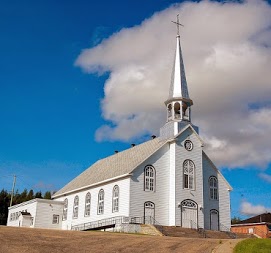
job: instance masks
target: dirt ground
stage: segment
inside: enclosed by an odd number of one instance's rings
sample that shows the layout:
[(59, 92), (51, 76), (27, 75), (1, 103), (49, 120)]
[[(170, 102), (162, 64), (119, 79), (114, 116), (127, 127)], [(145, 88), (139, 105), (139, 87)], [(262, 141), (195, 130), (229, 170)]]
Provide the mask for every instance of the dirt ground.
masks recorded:
[(196, 253), (211, 253), (214, 248), (224, 240), (212, 239), (204, 239), (167, 237), (140, 235), (89, 231), (87, 232), (40, 229), (20, 228), (0, 226), (0, 253), (58, 253), (62, 252), (69, 253), (87, 253), (91, 252), (96, 253), (102, 252), (119, 253), (144, 252), (153, 253), (175, 252)]

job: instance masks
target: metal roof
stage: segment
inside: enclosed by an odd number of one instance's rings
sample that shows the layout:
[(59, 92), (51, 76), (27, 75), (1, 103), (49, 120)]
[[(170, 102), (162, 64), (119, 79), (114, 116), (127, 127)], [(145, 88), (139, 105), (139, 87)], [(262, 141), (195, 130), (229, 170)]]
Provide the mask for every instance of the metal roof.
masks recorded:
[(186, 78), (184, 65), (183, 60), (181, 47), (180, 40), (180, 36), (177, 36), (177, 44), (176, 46), (175, 57), (172, 71), (171, 82), (169, 92), (169, 99), (177, 97), (179, 98), (183, 98), (189, 100), (190, 100), (189, 96), (187, 83)]

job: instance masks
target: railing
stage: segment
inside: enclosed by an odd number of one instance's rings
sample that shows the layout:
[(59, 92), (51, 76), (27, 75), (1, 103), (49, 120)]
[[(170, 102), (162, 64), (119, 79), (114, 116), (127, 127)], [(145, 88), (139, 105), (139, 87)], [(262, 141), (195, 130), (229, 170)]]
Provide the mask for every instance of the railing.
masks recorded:
[(115, 224), (129, 223), (129, 217), (121, 216), (117, 216), (112, 218), (102, 219), (97, 221), (89, 222), (77, 225), (72, 226), (71, 229), (72, 230), (78, 230), (82, 231), (83, 230), (87, 230), (99, 228), (111, 226), (117, 225)]
[(230, 231), (230, 228), (226, 226), (221, 223), (219, 223), (219, 230), (226, 233), (230, 238), (235, 239), (237, 238), (236, 234)]
[(164, 235), (164, 231), (163, 227), (158, 221), (153, 218), (154, 217), (149, 216), (151, 221), (152, 221), (153, 226), (161, 233), (163, 234), (161, 235)]
[(208, 237), (207, 236), (205, 229), (201, 227), (199, 227), (197, 223), (192, 220), (190, 220), (190, 226), (191, 224), (190, 228), (192, 229), (196, 229), (199, 234), (204, 238)]
[[(113, 227), (117, 224), (148, 224), (160, 226), (162, 227), (163, 226), (152, 217), (151, 216), (135, 217), (120, 216), (116, 216), (111, 218), (103, 219), (96, 221), (84, 223), (72, 226), (70, 230), (78, 230), (78, 231), (95, 229), (109, 227)], [(163, 230), (163, 228), (157, 228), (162, 234), (161, 230)]]
[(203, 238), (207, 238), (207, 236), (206, 232), (204, 228), (200, 228), (200, 226), (197, 230), (197, 231)]

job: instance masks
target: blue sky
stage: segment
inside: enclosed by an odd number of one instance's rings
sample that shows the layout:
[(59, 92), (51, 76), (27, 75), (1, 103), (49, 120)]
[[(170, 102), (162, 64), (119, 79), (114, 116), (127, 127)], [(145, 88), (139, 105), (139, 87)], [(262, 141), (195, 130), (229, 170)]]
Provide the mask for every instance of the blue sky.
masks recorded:
[[(207, 102), (213, 94), (224, 92), (231, 94), (232, 87), (221, 84), (221, 90), (214, 90), (215, 85), (208, 88), (208, 94), (197, 92), (199, 85), (203, 86), (203, 81), (198, 82), (193, 73), (201, 73), (195, 62), (196, 54), (190, 47), (195, 46), (195, 39), (189, 44), (188, 36), (197, 36), (197, 42), (210, 48), (214, 40), (203, 42), (213, 37), (224, 42), (214, 49), (225, 63), (233, 57), (227, 45), (239, 45), (239, 34), (251, 26), (249, 22), (238, 29), (230, 42), (216, 34), (210, 33), (216, 30), (208, 23), (205, 28), (195, 28), (203, 7), (208, 11), (218, 13), (226, 7), (231, 10), (242, 9), (232, 4), (223, 6), (213, 2), (173, 5), (176, 1), (161, 0), (113, 1), (11, 1), (0, 1), (0, 118), (0, 188), (11, 189), (13, 173), (17, 175), (17, 188), (22, 191), (24, 188), (44, 191), (59, 189), (98, 159), (111, 155), (114, 151), (128, 148), (132, 142), (140, 143), (153, 133), (157, 133), (157, 127), (162, 125), (164, 116), (163, 101), (156, 106), (148, 103), (142, 98), (141, 104), (146, 110), (146, 114), (155, 112), (158, 116), (148, 121), (150, 125), (138, 126), (137, 130), (125, 129), (125, 121), (130, 125), (137, 125), (136, 118), (148, 117), (130, 109), (136, 107), (131, 98), (131, 108), (123, 106), (128, 110), (119, 113), (119, 103), (122, 97), (112, 97), (109, 87), (114, 87), (118, 94), (128, 94), (127, 85), (115, 76), (125, 70), (123, 66), (128, 66), (127, 62), (131, 58), (132, 66), (137, 66), (139, 60), (134, 58), (137, 53), (146, 56), (140, 66), (145, 66), (151, 62), (148, 58), (161, 57), (175, 48), (174, 32), (176, 27), (172, 27), (173, 36), (169, 35), (163, 22), (163, 15), (175, 18), (175, 13), (182, 9), (184, 24), (195, 24), (184, 31), (183, 48), (190, 95), (194, 101), (193, 116), (209, 146), (212, 157), (234, 189), (232, 193), (232, 215), (246, 217), (240, 212), (243, 202), (250, 203), (252, 208), (259, 206), (271, 210), (270, 195), (271, 178), (270, 153), (258, 160), (254, 158), (270, 151), (270, 145), (248, 137), (242, 147), (245, 151), (237, 155), (225, 153), (225, 149), (231, 147), (241, 149), (235, 142), (237, 132), (235, 128), (213, 127), (213, 116), (218, 115), (223, 120), (229, 116), (226, 111), (212, 111), (212, 116)], [(240, 102), (238, 106), (243, 108), (236, 117), (243, 117), (244, 126), (247, 126), (246, 119), (263, 122), (262, 118), (268, 118), (270, 106), (270, 83), (266, 82), (270, 77), (270, 73), (261, 68), (258, 91), (256, 101), (240, 84), (240, 96), (232, 97)], [(261, 61), (261, 54), (266, 55), (266, 67), (270, 66), (270, 47), (265, 40), (269, 33), (263, 34), (260, 41), (255, 42), (252, 35), (271, 27), (271, 21), (265, 20), (255, 27), (249, 40), (249, 50), (254, 52), (254, 59)], [(267, 15), (271, 7), (267, 2), (248, 5), (252, 13)], [(163, 88), (157, 90), (157, 104), (160, 98), (165, 101), (170, 78), (166, 74)], [(131, 47), (124, 56), (120, 50), (130, 46), (124, 37), (128, 34), (128, 38), (141, 39), (136, 43), (141, 46), (135, 50)], [(208, 82), (223, 78), (221, 68), (215, 68), (217, 76), (213, 75)], [(148, 37), (167, 34), (158, 38), (157, 43), (149, 45)], [(257, 123), (260, 133), (269, 129), (267, 121), (265, 125)], [(257, 128), (244, 128), (241, 133), (257, 133)], [(234, 75), (231, 80), (248, 83)], [(211, 53), (204, 61), (208, 63), (213, 62)], [(258, 153), (254, 153), (259, 145), (266, 148)], [(253, 103), (258, 111), (253, 108), (244, 109)], [(147, 36), (141, 34), (144, 27), (148, 32)], [(209, 28), (202, 36), (198, 31)], [(226, 25), (232, 28), (236, 26), (234, 22)], [(149, 73), (148, 78), (159, 75)], [(109, 45), (117, 45), (118, 51)], [(172, 54), (168, 53), (168, 58), (172, 61)], [(165, 63), (167, 71), (172, 67)], [(244, 13), (245, 18), (253, 14)], [(124, 85), (116, 87), (116, 82)], [(221, 98), (216, 103), (223, 103)], [(254, 155), (247, 156), (248, 151)], [(226, 104), (234, 104), (228, 100)], [(156, 66), (152, 68), (159, 72)], [(265, 139), (271, 138), (266, 134)], [(222, 129), (219, 133), (216, 128)], [(101, 45), (105, 50), (100, 50)], [(236, 125), (242, 124), (241, 120)], [(255, 141), (255, 147), (251, 144)]]

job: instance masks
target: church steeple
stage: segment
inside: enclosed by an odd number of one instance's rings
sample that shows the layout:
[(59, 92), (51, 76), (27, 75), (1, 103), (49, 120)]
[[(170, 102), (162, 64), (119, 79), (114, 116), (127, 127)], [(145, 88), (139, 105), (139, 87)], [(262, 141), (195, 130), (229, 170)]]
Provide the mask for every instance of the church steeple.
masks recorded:
[(168, 99), (165, 102), (167, 110), (167, 122), (165, 126), (161, 130), (161, 134), (159, 135), (173, 136), (179, 133), (180, 130), (184, 125), (191, 124), (191, 106), (193, 105), (193, 101), (190, 99), (188, 89), (185, 73), (185, 71), (182, 53), (180, 41), (179, 27), (184, 25), (179, 23), (179, 15), (177, 15), (177, 22), (173, 22), (177, 25), (176, 48), (174, 62), (173, 66), (170, 86)]
[(190, 108), (193, 103), (193, 101), (189, 98), (189, 94), (186, 80), (185, 71), (182, 54), (180, 41), (179, 28), (180, 25), (178, 15), (177, 16), (177, 22), (173, 22), (177, 25), (177, 33), (176, 42), (177, 40), (176, 49), (174, 63), (173, 67), (170, 87), (168, 100), (165, 103), (167, 107), (167, 121), (173, 120), (180, 121), (182, 120), (191, 122), (191, 110)]

